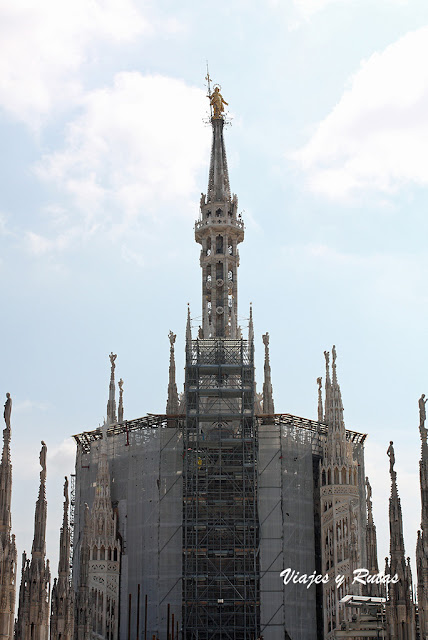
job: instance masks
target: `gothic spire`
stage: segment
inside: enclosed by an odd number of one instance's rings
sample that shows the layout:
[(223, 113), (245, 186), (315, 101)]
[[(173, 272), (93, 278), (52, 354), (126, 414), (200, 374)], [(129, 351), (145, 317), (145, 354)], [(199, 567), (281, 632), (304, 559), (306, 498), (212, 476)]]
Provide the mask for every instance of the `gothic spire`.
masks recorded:
[(200, 336), (204, 338), (240, 338), (240, 330), (237, 324), (238, 313), (237, 302), (238, 291), (237, 286), (237, 272), (239, 264), (238, 244), (244, 240), (244, 226), (241, 216), (237, 214), (238, 202), (236, 195), (231, 196), (223, 132), (224, 122), (222, 112), (224, 102), (217, 85), (211, 93), (208, 75), (208, 95), (211, 107), (212, 144), (210, 168), (207, 194), (201, 194), (200, 207), (200, 216), (195, 225), (195, 239), (202, 247), (200, 261), (202, 272), (202, 324)]
[(11, 535), (11, 502), (12, 480), (12, 468), (10, 454), (11, 426), (11, 416), (12, 400), (9, 393), (7, 393), (4, 411), (5, 428), (3, 432), (3, 447), (0, 465), (0, 638), (7, 640), (12, 640), (14, 623), (16, 591), (16, 571), (17, 555), (14, 535)]
[(426, 418), (426, 411), (425, 406), (427, 401), (423, 393), (419, 399), (419, 429), (421, 440), (421, 458), (419, 463), (420, 479), (421, 503), (421, 531), (418, 531), (416, 550), (417, 582), (417, 587), (419, 620), (421, 639), (426, 640), (428, 637), (428, 461), (427, 430), (425, 426)]
[(186, 332), (186, 342), (190, 347), (191, 339), (192, 341), (191, 325), (190, 306), (188, 303), (187, 313)]
[(21, 640), (30, 640), (34, 638), (48, 638), (49, 618), (50, 584), (50, 575), (49, 560), (45, 560), (45, 553), (46, 545), (45, 541), (46, 531), (47, 504), (46, 499), (46, 456), (47, 450), (46, 445), (43, 441), (39, 459), (42, 469), (40, 473), (40, 486), (35, 513), (34, 536), (31, 557), (31, 561), (27, 559), (24, 551), (17, 621), (15, 627), (15, 638)]
[(332, 382), (330, 379), (329, 356), (329, 352), (324, 352), (326, 361), (325, 408), (325, 421), (328, 425), (328, 444), (329, 454), (332, 459), (344, 461), (346, 459), (352, 460), (352, 453), (346, 440), (346, 432), (343, 414), (343, 407), (340, 387), (338, 381), (336, 363), (337, 355), (335, 346), (333, 344), (332, 351)]
[(210, 96), (210, 102), (214, 112), (211, 120), (213, 136), (212, 139), (211, 156), (207, 196), (207, 203), (213, 203), (230, 201), (231, 198), (228, 171), (226, 153), (223, 134), (224, 120), (222, 115), (223, 109), (223, 104), (226, 104), (221, 95), (219, 86), (215, 86), (214, 91)]
[(272, 415), (275, 413), (274, 409), (273, 390), (271, 380), (271, 371), (269, 355), (269, 334), (267, 333), (262, 336), (262, 337), (265, 348), (264, 376), (263, 393), (263, 413), (266, 414)]
[(118, 383), (119, 389), (119, 397), (118, 418), (118, 422), (121, 423), (123, 422), (124, 411), (123, 404), (123, 380), (121, 377)]
[[(378, 565), (377, 548), (377, 542), (376, 527), (373, 519), (372, 496), (372, 489), (368, 478), (367, 476), (365, 481), (366, 491), (366, 502), (367, 512), (366, 535), (367, 568), (372, 576), (379, 573)], [(373, 584), (368, 586), (368, 595), (375, 596), (381, 596), (381, 592), (379, 585)]]
[(70, 530), (68, 516), (69, 503), (68, 486), (68, 480), (65, 476), (64, 489), (64, 496), (63, 519), (62, 527), (60, 531), (60, 549), (58, 569), (58, 580), (54, 580), (54, 585), (52, 589), (52, 601), (51, 612), (50, 635), (51, 640), (55, 640), (60, 637), (63, 640), (72, 640), (73, 636), (73, 623), (74, 619), (73, 602), (73, 592), (70, 583)]
[(115, 362), (117, 355), (112, 352), (109, 357), (111, 365), (111, 372), (109, 388), (109, 397), (107, 405), (107, 424), (109, 425), (113, 424), (117, 422), (116, 410), (115, 389), (115, 377), (114, 373), (115, 369)]
[(177, 415), (179, 412), (179, 406), (177, 389), (176, 382), (176, 368), (175, 363), (174, 344), (176, 339), (176, 335), (171, 331), (169, 332), (170, 350), (169, 377), (168, 390), (167, 404), (166, 409), (166, 414), (171, 415)]
[(387, 453), (390, 460), (391, 494), (389, 504), (390, 550), (389, 572), (393, 576), (397, 573), (398, 583), (390, 584), (388, 590), (387, 619), (390, 638), (400, 638), (400, 633), (404, 633), (403, 637), (414, 639), (414, 607), (412, 599), (412, 579), (410, 566), (405, 557), (401, 503), (398, 493), (397, 482), (397, 475), (394, 469), (395, 457), (393, 443), (391, 440)]
[(42, 447), (40, 453), (39, 460), (42, 468), (40, 472), (40, 482), (38, 498), (36, 504), (35, 514), (34, 535), (32, 549), (32, 557), (44, 558), (46, 551), (46, 530), (47, 512), (46, 489), (46, 462), (47, 448), (45, 442), (41, 441)]
[(250, 344), (253, 342), (254, 338), (254, 331), (253, 318), (252, 303), (250, 303), (250, 310), (249, 321), (248, 336), (248, 340)]
[(11, 418), (12, 400), (9, 392), (6, 395), (6, 401), (4, 409), (5, 428), (3, 431), (3, 447), (0, 468), (0, 533), (10, 533), (11, 525), (11, 503), (12, 481), (12, 469), (10, 453), (11, 427)]
[(322, 377), (318, 377), (317, 379), (318, 391), (318, 422), (323, 422), (323, 410), (322, 389)]
[(324, 410), (325, 408), (324, 420), (327, 424), (331, 420), (332, 410), (331, 382), (330, 375), (330, 352), (324, 350), (325, 364), (326, 368), (325, 387), (325, 397)]

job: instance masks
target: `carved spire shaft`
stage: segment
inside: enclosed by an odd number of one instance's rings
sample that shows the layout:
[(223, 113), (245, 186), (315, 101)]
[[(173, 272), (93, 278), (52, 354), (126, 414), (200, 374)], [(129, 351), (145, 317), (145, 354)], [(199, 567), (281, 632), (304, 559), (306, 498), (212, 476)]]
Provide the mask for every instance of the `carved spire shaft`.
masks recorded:
[(322, 388), (322, 378), (318, 376), (317, 380), (318, 390), (318, 420), (319, 422), (323, 422), (324, 415), (323, 412)]
[(419, 463), (420, 479), (421, 503), (421, 531), (418, 531), (416, 550), (417, 582), (417, 590), (420, 634), (421, 640), (428, 640), (428, 459), (427, 430), (425, 426), (426, 418), (426, 411), (425, 407), (426, 403), (425, 394), (422, 394), (419, 400), (419, 428), (421, 440), (421, 458)]
[(124, 384), (122, 379), (121, 377), (118, 383), (119, 389), (119, 397), (118, 418), (118, 422), (121, 423), (123, 422), (124, 418), (123, 396), (123, 384)]
[(74, 602), (73, 591), (70, 584), (70, 530), (68, 516), (69, 501), (68, 490), (68, 480), (66, 476), (64, 484), (64, 506), (62, 527), (60, 531), (60, 551), (58, 569), (58, 580), (54, 580), (54, 585), (52, 589), (52, 597), (50, 631), (50, 636), (51, 640), (56, 640), (60, 637), (63, 640), (72, 640), (74, 628)]
[(109, 357), (111, 364), (111, 372), (109, 388), (109, 397), (107, 405), (107, 422), (109, 425), (113, 424), (117, 422), (116, 408), (115, 389), (115, 362), (117, 355), (112, 352)]
[(262, 336), (265, 349), (264, 373), (263, 396), (263, 413), (266, 414), (273, 415), (275, 412), (274, 407), (273, 394), (273, 390), (271, 380), (271, 371), (269, 353), (269, 334), (267, 333)]
[(166, 409), (166, 414), (171, 415), (177, 415), (179, 412), (179, 405), (177, 388), (176, 381), (176, 370), (175, 361), (174, 344), (176, 339), (176, 335), (171, 331), (169, 332), (170, 348), (169, 379), (168, 388), (168, 393)]
[(40, 472), (40, 482), (38, 498), (36, 504), (35, 514), (34, 535), (32, 549), (32, 556), (45, 558), (46, 548), (46, 532), (47, 512), (46, 489), (46, 463), (47, 449), (46, 444), (42, 441), (42, 447), (40, 453), (40, 464), (42, 468)]
[(398, 583), (388, 585), (387, 621), (389, 637), (394, 640), (404, 637), (414, 640), (415, 636), (415, 613), (412, 594), (412, 576), (409, 562), (406, 563), (403, 530), (401, 503), (398, 493), (397, 482), (397, 475), (394, 469), (395, 457), (393, 444), (391, 440), (387, 453), (390, 460), (391, 494), (389, 504), (390, 552), (389, 572), (393, 576), (397, 573)]
[(24, 551), (17, 621), (15, 627), (15, 638), (21, 640), (30, 640), (34, 638), (47, 640), (49, 631), (50, 585), (50, 575), (49, 560), (45, 560), (46, 536), (46, 524), (47, 508), (45, 487), (46, 483), (46, 456), (47, 450), (46, 445), (42, 440), (42, 446), (40, 454), (40, 464), (42, 468), (40, 475), (40, 485), (38, 498), (36, 503), (34, 533), (31, 561), (27, 559)]
[(11, 535), (11, 505), (12, 483), (12, 469), (10, 453), (11, 429), (11, 418), (12, 400), (9, 393), (7, 393), (4, 411), (5, 427), (3, 431), (3, 447), (0, 465), (0, 638), (9, 640), (13, 639), (16, 592), (16, 574), (17, 554), (14, 535)]
[(253, 318), (252, 303), (250, 303), (250, 312), (249, 319), (248, 336), (248, 340), (250, 344), (252, 344), (254, 340), (254, 331)]
[(12, 400), (8, 392), (4, 410), (5, 428), (3, 431), (3, 447), (0, 468), (0, 533), (10, 534), (11, 526), (11, 506), (12, 484), (12, 469), (10, 452), (11, 430), (11, 416)]

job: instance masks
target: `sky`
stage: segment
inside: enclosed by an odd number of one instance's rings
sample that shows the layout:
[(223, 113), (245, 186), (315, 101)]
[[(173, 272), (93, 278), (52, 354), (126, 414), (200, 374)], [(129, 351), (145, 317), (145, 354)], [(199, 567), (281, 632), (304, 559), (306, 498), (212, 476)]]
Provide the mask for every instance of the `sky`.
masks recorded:
[(201, 315), (199, 251), (193, 233), (201, 192), (206, 192), (210, 144), (205, 78), (207, 59), (213, 81), (220, 84), (232, 125), (225, 130), (231, 189), (237, 194), (246, 229), (239, 272), (239, 322), (246, 332), (251, 301), (255, 323), (257, 380), (261, 390), (263, 366), (262, 333), (269, 331), (275, 411), (317, 419), (317, 377), (324, 374), (323, 351), (335, 346), (347, 428), (366, 434), (366, 470), (372, 484), (380, 568), (388, 552), (389, 440), (394, 440), (398, 481), (404, 517), (406, 553), (413, 558), (420, 519), (418, 397), (428, 390), (427, 339), (428, 281), (428, 6), (425, 0), (223, 0), (215, 2), (115, 0), (3, 0), (0, 7), (0, 160), (2, 183), (0, 200), (1, 348), (0, 393), (12, 395), (13, 526), (19, 554), (31, 551), (35, 502), (38, 488), (40, 440), (48, 443), (48, 510), (47, 553), (55, 577), (57, 570), (63, 475), (73, 473), (75, 448), (71, 435), (98, 427), (106, 414), (110, 351), (117, 353), (116, 374), (124, 380), (125, 419), (165, 411), (169, 354), (168, 330), (176, 332), (177, 383), (182, 390), (187, 302), (196, 331)]

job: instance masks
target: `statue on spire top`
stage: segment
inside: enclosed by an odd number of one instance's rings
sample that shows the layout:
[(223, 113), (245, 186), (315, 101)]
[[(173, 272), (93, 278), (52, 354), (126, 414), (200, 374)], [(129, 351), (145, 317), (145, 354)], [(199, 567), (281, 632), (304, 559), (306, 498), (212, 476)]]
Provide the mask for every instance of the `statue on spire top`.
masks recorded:
[(210, 104), (213, 108), (214, 112), (213, 119), (220, 119), (224, 110), (223, 105), (227, 105), (229, 104), (225, 101), (220, 93), (220, 86), (215, 86), (213, 94), (210, 97)]

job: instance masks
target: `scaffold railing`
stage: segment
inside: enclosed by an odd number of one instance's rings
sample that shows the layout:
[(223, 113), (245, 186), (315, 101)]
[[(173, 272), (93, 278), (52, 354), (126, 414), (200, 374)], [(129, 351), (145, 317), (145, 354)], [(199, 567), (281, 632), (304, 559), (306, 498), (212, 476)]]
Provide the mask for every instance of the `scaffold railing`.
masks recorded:
[[(165, 414), (148, 414), (145, 416), (112, 425), (108, 428), (107, 433), (108, 437), (149, 428), (177, 428), (182, 429), (186, 419), (186, 414), (167, 415)], [(280, 413), (282, 414), (266, 414), (256, 415), (255, 418), (261, 429), (266, 425), (274, 423), (283, 425), (292, 428), (298, 428), (311, 431), (320, 436), (320, 444), (322, 443), (322, 439), (326, 437), (328, 432), (328, 426), (327, 424), (290, 414)], [(83, 432), (73, 435), (74, 440), (80, 445), (85, 453), (90, 451), (91, 443), (102, 438), (101, 428)], [(355, 444), (364, 444), (367, 434), (346, 429), (346, 434), (347, 440)]]

